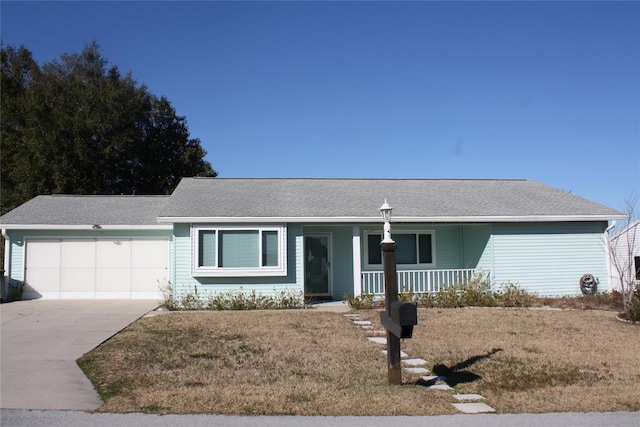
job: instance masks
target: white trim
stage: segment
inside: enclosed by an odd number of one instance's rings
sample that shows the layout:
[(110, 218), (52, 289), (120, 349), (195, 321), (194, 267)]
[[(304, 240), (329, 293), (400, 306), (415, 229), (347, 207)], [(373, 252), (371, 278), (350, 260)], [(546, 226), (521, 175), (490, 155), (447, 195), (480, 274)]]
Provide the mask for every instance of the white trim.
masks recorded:
[[(287, 238), (286, 240), (287, 229), (285, 225), (279, 224), (235, 226), (211, 224), (191, 224), (190, 230), (192, 249), (192, 277), (251, 277), (274, 276), (287, 276), (287, 261), (286, 257), (287, 247)], [(258, 262), (261, 263), (262, 248), (262, 231), (276, 231), (278, 234), (278, 265), (271, 267), (264, 266), (239, 268), (219, 267), (217, 265), (219, 242), (218, 243), (219, 231), (258, 231), (259, 235), (258, 243), (259, 247), (259, 258)], [(216, 253), (214, 257), (216, 264), (215, 266), (198, 266), (200, 256), (199, 251), (199, 231), (216, 231)]]
[(361, 246), (360, 225), (352, 225), (352, 253), (353, 275), (353, 294), (356, 298), (361, 295), (361, 276), (362, 272), (361, 263)]
[(102, 299), (106, 300), (113, 299), (157, 300), (160, 302), (163, 298), (161, 292), (78, 292), (42, 292), (44, 293), (24, 291), (24, 299), (27, 300), (39, 299), (46, 300), (55, 300)]
[[(454, 222), (465, 223), (522, 222), (563, 222), (586, 221), (606, 221), (616, 219), (625, 219), (625, 215), (519, 215), (517, 216), (433, 216), (421, 217), (417, 216), (393, 217), (391, 223), (414, 223), (418, 222), (439, 223), (450, 223)], [(161, 217), (157, 218), (159, 224), (187, 223), (197, 223), (210, 222), (226, 224), (231, 223), (254, 223), (258, 221), (263, 224), (274, 223), (382, 223), (379, 216), (369, 217), (343, 216), (345, 217), (221, 217)]]
[(165, 230), (169, 231), (173, 229), (171, 225), (159, 224), (161, 225), (100, 225), (100, 228), (96, 229), (93, 225), (63, 225), (41, 224), (3, 224), (1, 228), (9, 230), (61, 230), (59, 231), (68, 230), (85, 230), (97, 232), (107, 230), (138, 230), (142, 231), (155, 230)]

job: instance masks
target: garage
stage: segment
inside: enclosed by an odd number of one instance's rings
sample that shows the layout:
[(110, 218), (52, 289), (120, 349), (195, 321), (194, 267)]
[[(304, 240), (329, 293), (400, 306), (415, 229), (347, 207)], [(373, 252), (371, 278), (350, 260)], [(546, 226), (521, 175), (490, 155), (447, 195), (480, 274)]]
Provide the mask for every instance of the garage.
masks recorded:
[(162, 238), (67, 238), (63, 239), (25, 239), (25, 299), (41, 298), (50, 299), (161, 299), (160, 284), (166, 283), (169, 251), (169, 240)]

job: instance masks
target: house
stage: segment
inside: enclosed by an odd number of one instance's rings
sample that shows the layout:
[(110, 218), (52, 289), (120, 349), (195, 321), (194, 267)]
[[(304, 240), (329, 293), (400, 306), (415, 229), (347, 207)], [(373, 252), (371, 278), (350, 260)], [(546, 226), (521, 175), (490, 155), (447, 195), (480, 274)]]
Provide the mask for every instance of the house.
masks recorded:
[(25, 281), (25, 298), (158, 298), (160, 283), (172, 283), (176, 298), (197, 288), (199, 293), (255, 290), (262, 294), (278, 294), (283, 291), (304, 292), (307, 297), (341, 299), (345, 294), (384, 293), (380, 247), (382, 224), (379, 208), (386, 198), (393, 207), (391, 222), (393, 238), (399, 246), (396, 252), (399, 288), (427, 293), (456, 282), (463, 282), (480, 269), (489, 274), (495, 284), (511, 282), (542, 295), (579, 294), (579, 279), (588, 272), (600, 281), (600, 288), (608, 288), (605, 234), (610, 220), (623, 218), (620, 212), (532, 180), (378, 179), (256, 179), (184, 178), (171, 196), (39, 196), (1, 217), (0, 222), (5, 240), (5, 266), (10, 281)]
[(636, 220), (614, 234), (609, 238), (608, 243), (610, 270), (610, 288), (620, 291), (624, 285), (625, 291), (640, 285), (640, 220)]

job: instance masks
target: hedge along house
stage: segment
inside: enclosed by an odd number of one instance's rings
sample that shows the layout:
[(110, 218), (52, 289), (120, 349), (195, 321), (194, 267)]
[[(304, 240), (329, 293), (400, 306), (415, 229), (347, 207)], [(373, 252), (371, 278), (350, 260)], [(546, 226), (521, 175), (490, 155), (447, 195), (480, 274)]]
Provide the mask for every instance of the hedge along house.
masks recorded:
[[(110, 267), (124, 276), (129, 272), (129, 296), (142, 297), (132, 270), (146, 250), (139, 242), (158, 239), (167, 250), (164, 276), (158, 267), (155, 282), (170, 281), (178, 298), (197, 289), (199, 294), (242, 291), (276, 295), (284, 291), (302, 292), (309, 298), (342, 299), (345, 294), (384, 293), (381, 252), (382, 221), (378, 209), (386, 198), (393, 207), (392, 234), (399, 247), (396, 254), (400, 289), (430, 293), (450, 284), (467, 280), (479, 269), (490, 275), (494, 283), (514, 282), (532, 292), (547, 295), (577, 294), (581, 275), (591, 274), (600, 280), (600, 289), (609, 289), (605, 235), (610, 220), (624, 217), (617, 211), (531, 180), (339, 179), (256, 179), (184, 178), (170, 197), (116, 196), (41, 196), (0, 218), (7, 241), (6, 256), (10, 280), (25, 280), (28, 286), (43, 297), (115, 297), (126, 294), (117, 277), (105, 278)], [(72, 254), (86, 249), (96, 260), (83, 270), (94, 289), (71, 294), (81, 283), (71, 273), (89, 262)], [(44, 292), (38, 275), (48, 274), (61, 278), (48, 286), (59, 290)], [(130, 241), (129, 264), (119, 267), (126, 257), (111, 246)], [(74, 246), (76, 240), (94, 242), (95, 251)], [(78, 200), (86, 208), (72, 214)], [(158, 243), (156, 260), (159, 266), (161, 257)], [(107, 291), (106, 283), (111, 283), (115, 290)], [(129, 200), (127, 207), (115, 200)]]

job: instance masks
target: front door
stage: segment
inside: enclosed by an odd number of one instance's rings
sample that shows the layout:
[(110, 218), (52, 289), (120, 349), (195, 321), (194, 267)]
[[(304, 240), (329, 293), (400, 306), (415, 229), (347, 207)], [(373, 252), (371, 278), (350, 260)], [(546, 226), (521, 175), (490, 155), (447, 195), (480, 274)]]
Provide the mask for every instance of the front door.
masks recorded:
[(305, 266), (305, 296), (312, 297), (331, 297), (330, 283), (331, 279), (331, 260), (330, 235), (324, 234), (315, 234), (313, 235), (305, 235), (304, 240)]

